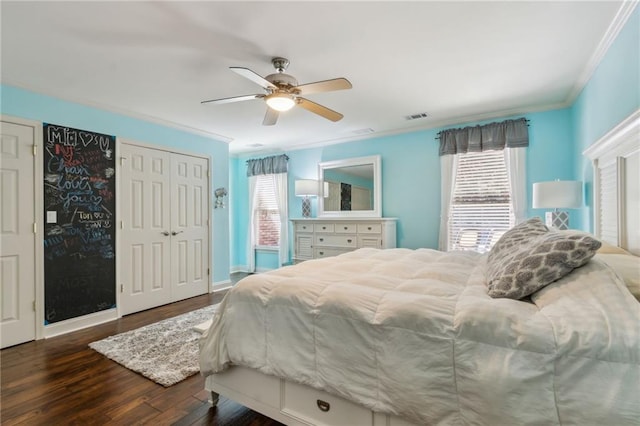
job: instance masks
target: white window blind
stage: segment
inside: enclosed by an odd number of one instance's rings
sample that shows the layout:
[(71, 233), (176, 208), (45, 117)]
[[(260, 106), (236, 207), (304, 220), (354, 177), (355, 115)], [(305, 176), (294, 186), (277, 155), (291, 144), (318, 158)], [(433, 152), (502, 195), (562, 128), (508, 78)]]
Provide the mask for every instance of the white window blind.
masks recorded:
[(458, 162), (449, 217), (449, 250), (472, 250), (480, 252), (487, 252), (505, 231), (512, 227), (515, 221), (512, 206), (509, 183), (503, 151), (486, 151), (477, 153), (458, 154)]
[(256, 184), (257, 200), (255, 211), (255, 221), (257, 240), (257, 246), (278, 246), (280, 239), (280, 216), (277, 204), (274, 185), (275, 185), (275, 180), (272, 175), (258, 175)]
[(616, 161), (609, 164), (598, 169), (600, 189), (599, 212), (600, 224), (599, 222), (600, 232), (600, 238), (609, 243), (615, 245), (619, 245), (618, 236), (618, 195), (617, 191), (618, 185), (618, 166)]

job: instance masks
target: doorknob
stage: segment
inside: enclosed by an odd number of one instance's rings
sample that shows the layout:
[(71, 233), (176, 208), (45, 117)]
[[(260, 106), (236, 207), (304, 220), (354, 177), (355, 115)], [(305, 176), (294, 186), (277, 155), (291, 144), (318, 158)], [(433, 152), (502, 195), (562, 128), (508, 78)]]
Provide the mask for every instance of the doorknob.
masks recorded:
[(176, 232), (174, 231), (170, 233), (172, 234), (171, 235), (175, 236), (176, 235), (183, 232), (183, 231)]
[(169, 236), (171, 234), (167, 231), (164, 231), (160, 233), (165, 236)]

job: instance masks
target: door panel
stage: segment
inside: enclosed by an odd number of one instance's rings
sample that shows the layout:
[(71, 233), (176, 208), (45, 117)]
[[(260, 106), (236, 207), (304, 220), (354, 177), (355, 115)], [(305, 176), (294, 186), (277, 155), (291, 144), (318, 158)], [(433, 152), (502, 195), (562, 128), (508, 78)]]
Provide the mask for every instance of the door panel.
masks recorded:
[(209, 257), (208, 248), (209, 227), (208, 222), (209, 201), (208, 192), (209, 181), (208, 172), (208, 160), (180, 154), (172, 154), (172, 168), (173, 174), (171, 183), (172, 187), (172, 235), (172, 249), (178, 255), (172, 256), (172, 278), (175, 300), (179, 300), (206, 293), (209, 287), (207, 270)]
[(171, 248), (170, 225), (170, 154), (166, 152), (122, 143), (122, 178), (120, 202), (122, 206), (120, 210), (123, 223), (122, 242), (122, 259), (120, 313), (124, 315), (172, 302), (170, 283), (170, 252)]
[(33, 225), (35, 221), (34, 157), (32, 148), (35, 142), (33, 127), (2, 121), (0, 134), (0, 191), (1, 195), (0, 214), (0, 286), (1, 290), (0, 309), (0, 346), (3, 348), (35, 339), (36, 318), (35, 313), (35, 237)]

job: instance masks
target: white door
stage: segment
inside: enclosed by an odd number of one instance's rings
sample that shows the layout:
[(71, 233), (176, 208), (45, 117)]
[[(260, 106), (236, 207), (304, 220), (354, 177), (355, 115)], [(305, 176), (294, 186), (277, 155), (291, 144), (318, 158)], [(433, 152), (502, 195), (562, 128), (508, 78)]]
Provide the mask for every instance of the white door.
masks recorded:
[(0, 240), (0, 285), (1, 289), (0, 312), (0, 346), (3, 348), (35, 339), (36, 320), (35, 311), (35, 237), (34, 229), (35, 213), (34, 159), (33, 150), (35, 140), (33, 127), (2, 121), (0, 132)]
[(206, 159), (122, 143), (121, 191), (119, 199), (122, 221), (122, 244), (120, 313), (124, 315), (206, 293), (209, 287), (209, 190), (208, 163)]
[(122, 223), (120, 251), (121, 266), (120, 279), (120, 314), (124, 315), (162, 305), (171, 302), (171, 221), (170, 179), (171, 156), (169, 152), (125, 144), (121, 144), (121, 175), (120, 194), (117, 201), (121, 206), (120, 211)]
[(208, 163), (206, 159), (173, 153), (172, 158), (171, 201), (171, 237), (172, 289), (175, 301), (203, 294), (208, 291), (208, 261), (209, 257), (208, 248), (209, 235), (208, 220), (209, 205), (208, 186)]

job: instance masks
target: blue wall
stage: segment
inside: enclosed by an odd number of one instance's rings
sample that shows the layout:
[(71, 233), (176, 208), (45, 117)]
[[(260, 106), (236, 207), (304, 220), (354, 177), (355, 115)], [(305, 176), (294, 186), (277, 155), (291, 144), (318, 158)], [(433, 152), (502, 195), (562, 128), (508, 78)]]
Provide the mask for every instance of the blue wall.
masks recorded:
[[(229, 187), (229, 164), (228, 143), (121, 115), (39, 94), (3, 84), (0, 88), (1, 113), (16, 117), (55, 124), (98, 132), (163, 147), (175, 148), (184, 151), (211, 157), (211, 188)], [(213, 275), (213, 282), (221, 282), (229, 279), (230, 252), (229, 247), (229, 209), (214, 209), (212, 215), (213, 225), (212, 229)]]
[[(407, 248), (438, 248), (440, 205), (440, 163), (436, 136), (441, 129), (429, 130), (363, 140), (311, 149), (287, 151), (289, 158), (289, 210), (291, 219), (301, 217), (301, 199), (294, 195), (294, 183), (296, 179), (317, 178), (317, 166), (319, 162), (380, 154), (382, 161), (383, 217), (398, 217), (397, 246)], [(570, 109), (563, 109), (524, 115), (529, 119), (530, 146), (528, 150), (527, 169), (527, 188), (531, 189), (533, 182), (560, 179), (573, 179), (575, 166)], [(245, 200), (233, 206), (234, 225), (232, 237), (241, 244), (232, 254), (232, 266), (241, 270), (246, 263), (246, 231), (248, 224), (248, 198), (245, 159), (250, 158), (260, 158), (268, 155), (256, 155), (232, 160), (232, 185), (237, 196)], [(266, 268), (277, 266), (275, 255), (259, 252), (256, 262)], [(312, 200), (312, 215), (317, 216), (317, 200)], [(464, 123), (459, 126), (484, 124), (489, 121)], [(544, 211), (529, 210), (529, 215), (542, 215)], [(577, 215), (571, 211), (571, 220)]]
[(574, 104), (572, 108), (572, 118), (576, 144), (576, 172), (575, 179), (585, 182), (587, 202), (588, 207), (582, 211), (583, 229), (593, 231), (593, 187), (593, 176), (591, 162), (582, 155), (583, 151), (640, 107), (640, 8), (637, 7), (611, 46)]

